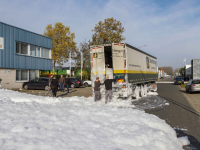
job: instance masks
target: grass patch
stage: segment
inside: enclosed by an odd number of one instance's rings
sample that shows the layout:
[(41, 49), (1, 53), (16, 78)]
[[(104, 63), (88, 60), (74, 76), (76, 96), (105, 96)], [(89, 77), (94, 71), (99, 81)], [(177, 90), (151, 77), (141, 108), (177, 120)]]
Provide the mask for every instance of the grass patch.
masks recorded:
[(185, 88), (186, 84), (181, 84), (180, 86), (183, 88)]

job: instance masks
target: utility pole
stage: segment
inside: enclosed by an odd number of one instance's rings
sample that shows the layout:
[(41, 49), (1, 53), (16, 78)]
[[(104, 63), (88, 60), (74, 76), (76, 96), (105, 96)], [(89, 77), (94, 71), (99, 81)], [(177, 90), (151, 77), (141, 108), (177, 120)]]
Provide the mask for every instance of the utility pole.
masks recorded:
[(69, 54), (69, 58), (70, 70), (70, 78), (71, 76), (71, 51)]
[(81, 51), (81, 81), (82, 79), (82, 75), (83, 63), (83, 53)]

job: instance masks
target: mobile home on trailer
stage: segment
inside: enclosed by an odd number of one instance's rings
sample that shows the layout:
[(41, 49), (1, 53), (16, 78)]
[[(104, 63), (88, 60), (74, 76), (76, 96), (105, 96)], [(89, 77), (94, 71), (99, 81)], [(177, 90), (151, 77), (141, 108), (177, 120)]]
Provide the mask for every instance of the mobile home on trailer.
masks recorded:
[(113, 92), (120, 97), (124, 98), (132, 95), (133, 97), (142, 96), (146, 95), (148, 91), (152, 90), (154, 91), (158, 90), (155, 82), (158, 76), (157, 73), (157, 58), (141, 50), (126, 43), (114, 43), (110, 44), (106, 44), (97, 46), (95, 45), (91, 46), (91, 71), (92, 87), (94, 86), (94, 82), (97, 76), (102, 80), (105, 80), (105, 76), (108, 75), (110, 79), (115, 79), (118, 81), (113, 86)]

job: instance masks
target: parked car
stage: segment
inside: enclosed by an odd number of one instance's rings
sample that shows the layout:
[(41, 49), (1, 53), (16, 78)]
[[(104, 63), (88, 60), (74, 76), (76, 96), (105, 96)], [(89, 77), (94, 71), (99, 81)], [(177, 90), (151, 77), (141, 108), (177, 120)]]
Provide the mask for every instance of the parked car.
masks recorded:
[(164, 77), (160, 77), (160, 79), (164, 79)]
[(41, 78), (36, 78), (28, 82), (24, 82), (22, 86), (23, 88), (27, 90), (30, 89), (42, 89), (49, 90), (49, 78), (45, 77), (39, 77)]
[(91, 82), (91, 80), (87, 80), (83, 82), (83, 85), (87, 87), (92, 85)]
[(200, 91), (200, 79), (193, 79), (189, 80), (189, 81), (185, 87), (186, 91), (187, 92), (192, 93), (193, 92)]
[[(74, 77), (69, 77), (70, 81), (70, 87), (73, 88), (77, 88), (83, 85), (83, 81), (78, 78)], [(65, 79), (66, 79), (66, 78), (65, 77)]]
[(184, 81), (182, 77), (176, 77), (174, 81), (175, 86), (177, 84), (184, 84)]

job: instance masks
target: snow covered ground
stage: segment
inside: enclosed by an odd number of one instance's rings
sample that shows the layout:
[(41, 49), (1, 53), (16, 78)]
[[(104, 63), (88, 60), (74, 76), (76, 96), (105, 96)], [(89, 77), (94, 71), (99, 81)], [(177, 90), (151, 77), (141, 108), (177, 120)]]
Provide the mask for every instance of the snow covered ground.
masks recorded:
[[(57, 98), (38, 96), (8, 90), (0, 89), (0, 149), (7, 150), (72, 150), (70, 149), (76, 150), (81, 149), (88, 150), (92, 149), (99, 150), (99, 149), (106, 150), (131, 150), (129, 149), (138, 150), (181, 150), (183, 145), (188, 143), (187, 137), (178, 139), (174, 130), (162, 120), (155, 116), (148, 114), (143, 111), (131, 108), (130, 101), (121, 101), (121, 103), (117, 100), (106, 105), (101, 102), (94, 103), (92, 96), (88, 98), (82, 97)], [(122, 108), (118, 108), (121, 106), (122, 104)]]

